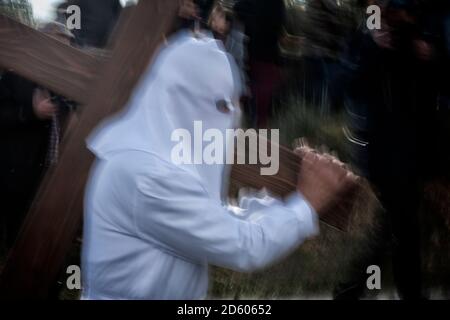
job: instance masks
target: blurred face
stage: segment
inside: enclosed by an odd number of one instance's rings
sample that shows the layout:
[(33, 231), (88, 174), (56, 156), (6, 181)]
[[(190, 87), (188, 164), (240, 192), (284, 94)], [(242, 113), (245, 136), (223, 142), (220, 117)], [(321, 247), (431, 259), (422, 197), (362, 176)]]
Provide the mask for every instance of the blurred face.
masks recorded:
[(225, 35), (228, 33), (230, 26), (228, 21), (227, 21), (225, 13), (222, 11), (216, 9), (212, 11), (211, 18), (211, 29), (217, 33), (221, 35)]
[(178, 12), (179, 17), (186, 19), (193, 19), (198, 18), (198, 10), (196, 6), (193, 1), (194, 0), (182, 0), (180, 1), (180, 5), (179, 14)]

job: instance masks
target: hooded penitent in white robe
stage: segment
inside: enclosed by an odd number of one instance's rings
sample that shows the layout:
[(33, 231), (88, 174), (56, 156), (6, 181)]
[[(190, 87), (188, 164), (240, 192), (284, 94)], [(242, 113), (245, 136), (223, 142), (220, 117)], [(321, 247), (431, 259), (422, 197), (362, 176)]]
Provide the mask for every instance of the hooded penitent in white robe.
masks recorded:
[[(283, 201), (268, 197), (243, 199), (240, 210), (232, 210), (223, 202), (222, 191), (228, 172), (223, 164), (174, 164), (170, 154), (176, 142), (171, 139), (173, 131), (180, 128), (186, 129), (194, 136), (194, 121), (202, 121), (204, 131), (213, 128), (222, 132), (235, 126), (240, 110), (232, 104), (238, 100), (240, 89), (238, 72), (233, 61), (224, 50), (221, 44), (206, 34), (195, 37), (188, 31), (177, 34), (158, 55), (153, 66), (144, 75), (131, 98), (126, 112), (102, 125), (89, 138), (88, 147), (98, 158), (92, 169), (86, 192), (83, 248), (82, 253), (83, 299), (199, 299), (207, 297), (209, 264), (241, 271), (250, 271), (267, 266), (296, 248), (305, 239), (318, 233), (317, 215), (298, 192)], [(229, 113), (217, 107), (217, 101), (227, 101)]]

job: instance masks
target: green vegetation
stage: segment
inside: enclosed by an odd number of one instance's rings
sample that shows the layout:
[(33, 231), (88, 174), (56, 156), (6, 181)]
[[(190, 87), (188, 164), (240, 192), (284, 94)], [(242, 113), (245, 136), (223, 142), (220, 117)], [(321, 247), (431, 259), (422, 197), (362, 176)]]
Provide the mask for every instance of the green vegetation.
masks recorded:
[(0, 0), (0, 14), (4, 14), (21, 22), (28, 25), (33, 26), (35, 22), (34, 23), (32, 8), (28, 0)]

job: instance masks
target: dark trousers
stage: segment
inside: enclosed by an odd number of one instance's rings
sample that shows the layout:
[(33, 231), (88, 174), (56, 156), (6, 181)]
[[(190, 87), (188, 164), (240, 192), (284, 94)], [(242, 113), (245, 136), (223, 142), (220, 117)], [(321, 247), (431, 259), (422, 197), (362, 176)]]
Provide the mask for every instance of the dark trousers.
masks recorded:
[[(371, 249), (364, 257), (360, 257), (353, 267), (355, 271), (349, 280), (340, 284), (335, 291), (335, 299), (357, 299), (362, 297), (366, 291), (367, 267), (371, 265), (377, 265), (381, 267), (383, 276), (383, 265), (387, 257), (392, 256), (392, 268), (395, 285), (401, 299), (422, 299), (422, 287), (419, 212), (422, 186), (419, 154), (416, 137), (413, 130), (409, 127), (402, 127), (398, 122), (394, 121), (393, 125), (400, 129), (394, 130), (384, 136), (378, 134), (367, 147), (357, 146), (352, 146), (360, 158), (367, 166), (361, 170), (372, 183), (384, 210), (378, 214), (379, 231)], [(382, 128), (385, 132), (389, 132), (389, 121), (386, 121), (386, 125)], [(397, 136), (390, 133), (396, 132)]]

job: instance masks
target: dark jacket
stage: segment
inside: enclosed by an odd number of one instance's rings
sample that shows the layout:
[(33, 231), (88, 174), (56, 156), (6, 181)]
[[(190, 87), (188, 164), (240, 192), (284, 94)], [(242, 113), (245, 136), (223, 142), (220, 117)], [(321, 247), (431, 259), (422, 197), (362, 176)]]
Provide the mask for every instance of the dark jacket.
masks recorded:
[(32, 100), (33, 92), (36, 86), (29, 81), (11, 73), (5, 73), (0, 80), (0, 148), (1, 152), (0, 163), (0, 195), (3, 210), (20, 212), (26, 211), (33, 197), (42, 175), (46, 157), (50, 131), (50, 121), (39, 120), (33, 113)]
[(91, 47), (102, 48), (106, 46), (110, 35), (113, 30), (120, 15), (122, 8), (119, 0), (67, 0), (68, 5), (79, 5), (81, 12), (81, 29), (77, 30), (72, 30), (76, 38), (75, 42), (79, 45)]
[(270, 63), (279, 63), (280, 57), (278, 43), (282, 28), (284, 16), (284, 8), (283, 1), (279, 0), (240, 0), (236, 2), (234, 9), (238, 18), (242, 21), (245, 26), (246, 33), (249, 39), (248, 46), (249, 61), (262, 61)]

